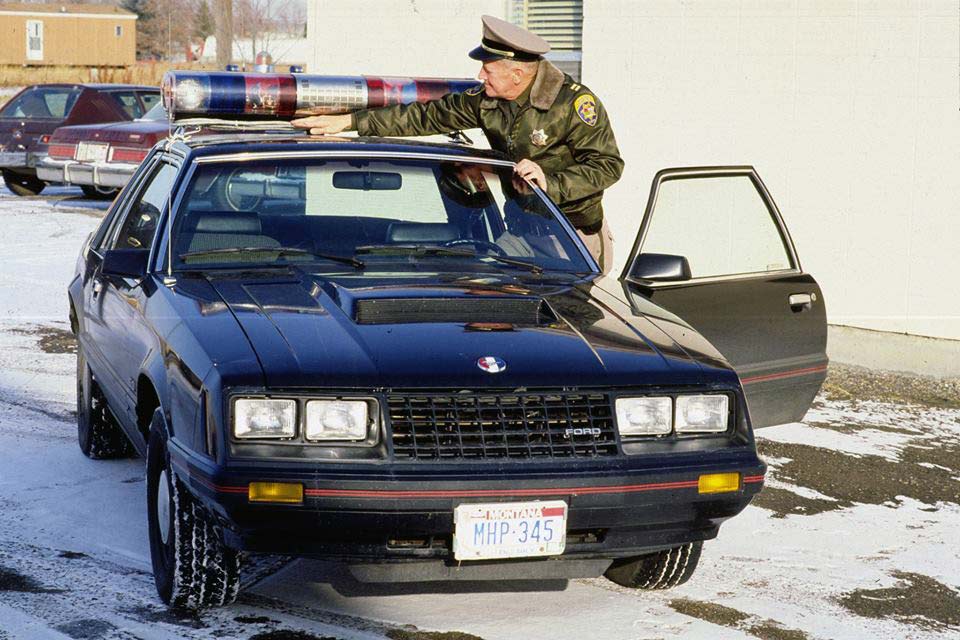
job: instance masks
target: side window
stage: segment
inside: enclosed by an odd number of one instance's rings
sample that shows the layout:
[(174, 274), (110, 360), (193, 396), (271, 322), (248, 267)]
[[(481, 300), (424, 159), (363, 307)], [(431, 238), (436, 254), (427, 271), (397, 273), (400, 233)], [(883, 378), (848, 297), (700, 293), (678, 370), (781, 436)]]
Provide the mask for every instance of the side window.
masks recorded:
[(178, 171), (176, 167), (165, 163), (160, 163), (141, 191), (135, 197), (120, 227), (114, 243), (114, 248), (121, 249), (137, 248), (150, 249), (157, 224), (170, 193), (173, 183)]
[(687, 258), (694, 278), (758, 273), (788, 269), (793, 266), (776, 221), (750, 177), (745, 175), (679, 178), (668, 179), (661, 183), (641, 252), (681, 255)]
[(143, 104), (143, 112), (146, 113), (152, 108), (160, 102), (161, 97), (159, 92), (140, 92), (139, 96)]
[(115, 91), (110, 93), (113, 99), (116, 100), (131, 119), (139, 118), (143, 114), (143, 110), (134, 92), (119, 92)]

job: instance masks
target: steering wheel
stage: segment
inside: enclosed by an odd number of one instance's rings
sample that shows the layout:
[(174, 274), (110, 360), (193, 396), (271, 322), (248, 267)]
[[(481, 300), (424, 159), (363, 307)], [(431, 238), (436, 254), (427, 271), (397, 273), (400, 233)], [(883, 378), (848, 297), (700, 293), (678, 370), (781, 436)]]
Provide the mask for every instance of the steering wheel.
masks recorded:
[(489, 250), (498, 255), (504, 257), (508, 256), (507, 252), (501, 247), (495, 243), (486, 240), (465, 238), (466, 239), (457, 239), (445, 242), (440, 246), (445, 247), (452, 247), (469, 244), (481, 248)]

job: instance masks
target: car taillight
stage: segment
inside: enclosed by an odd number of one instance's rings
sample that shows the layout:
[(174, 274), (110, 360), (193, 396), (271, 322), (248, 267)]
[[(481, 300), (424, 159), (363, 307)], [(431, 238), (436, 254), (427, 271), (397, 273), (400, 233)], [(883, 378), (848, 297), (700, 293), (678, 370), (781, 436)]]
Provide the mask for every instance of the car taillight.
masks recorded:
[(51, 136), (47, 134), (40, 136), (39, 142), (42, 144), (48, 144), (50, 140)]
[(110, 161), (115, 162), (139, 163), (146, 157), (148, 150), (144, 149), (123, 147), (112, 147), (111, 150)]
[(72, 144), (56, 144), (56, 143), (49, 146), (48, 150), (48, 154), (52, 157), (71, 159), (73, 160), (76, 149), (76, 145)]

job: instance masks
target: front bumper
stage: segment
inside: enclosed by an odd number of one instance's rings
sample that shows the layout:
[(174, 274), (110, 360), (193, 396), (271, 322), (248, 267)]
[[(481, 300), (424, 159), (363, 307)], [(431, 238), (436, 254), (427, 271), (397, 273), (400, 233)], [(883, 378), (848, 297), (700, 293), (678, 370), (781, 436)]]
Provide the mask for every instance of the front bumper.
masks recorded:
[(120, 188), (124, 187), (136, 170), (139, 165), (124, 163), (109, 163), (105, 162), (89, 163), (72, 160), (58, 160), (46, 156), (37, 163), (37, 174), (40, 179), (50, 182), (69, 184), (86, 185), (109, 188)]
[[(247, 551), (351, 560), (408, 560), (432, 558), (452, 561), (453, 511), (458, 504), (550, 500), (562, 499), (568, 503), (568, 538), (563, 558), (609, 558), (626, 557), (715, 537), (722, 522), (743, 510), (762, 486), (766, 465), (747, 447), (735, 453), (730, 452), (684, 464), (659, 460), (628, 460), (624, 457), (592, 469), (582, 465), (564, 469), (555, 465), (491, 464), (486, 474), (475, 470), (454, 472), (420, 463), (414, 471), (403, 471), (390, 464), (377, 471), (297, 465), (282, 468), (275, 464), (220, 467), (191, 456), (172, 455), (175, 471), (222, 524), (227, 545)], [(249, 504), (247, 497), (248, 482), (302, 482), (306, 494), (302, 505)], [(742, 475), (739, 491), (704, 496), (697, 491), (700, 473), (737, 472)]]

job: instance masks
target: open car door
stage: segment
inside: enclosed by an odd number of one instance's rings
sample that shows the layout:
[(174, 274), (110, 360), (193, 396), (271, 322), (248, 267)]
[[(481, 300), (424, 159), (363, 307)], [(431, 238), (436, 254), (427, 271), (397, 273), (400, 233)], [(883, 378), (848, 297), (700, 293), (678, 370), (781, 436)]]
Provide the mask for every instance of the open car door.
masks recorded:
[(802, 270), (793, 244), (777, 207), (753, 167), (744, 166), (664, 169), (655, 176), (643, 220), (621, 281), (634, 308), (649, 306), (640, 296), (676, 314), (698, 331), (724, 355), (740, 375), (754, 428), (802, 420), (826, 376), (826, 313), (820, 288), (814, 278)]

